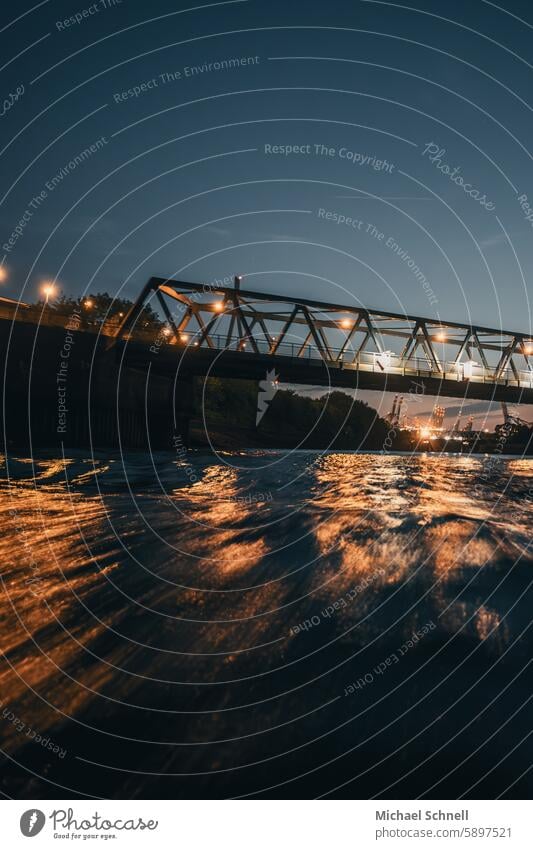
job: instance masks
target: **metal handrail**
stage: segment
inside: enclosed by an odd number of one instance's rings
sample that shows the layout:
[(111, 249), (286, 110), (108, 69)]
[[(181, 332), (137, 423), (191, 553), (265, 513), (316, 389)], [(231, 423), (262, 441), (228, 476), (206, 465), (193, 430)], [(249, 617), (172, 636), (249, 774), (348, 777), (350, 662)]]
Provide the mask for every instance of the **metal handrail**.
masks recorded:
[[(443, 379), (463, 381), (500, 383), (507, 385), (527, 386), (533, 389), (533, 369), (527, 372), (520, 370), (517, 378), (511, 369), (500, 370), (487, 368), (478, 364), (471, 366), (471, 375), (465, 376), (464, 371), (465, 364), (461, 362), (440, 362), (438, 369), (426, 358), (408, 358), (402, 361), (397, 354), (386, 355), (390, 362), (380, 366), (380, 360), (384, 355), (377, 352), (356, 352), (340, 348), (329, 348), (330, 357), (325, 355), (314, 345), (308, 345), (303, 354), (299, 354), (303, 342), (279, 342), (274, 352), (272, 348), (275, 341), (253, 337), (260, 354), (276, 356), (289, 356), (294, 359), (303, 360), (321, 365), (326, 364), (329, 368), (348, 369), (358, 369), (375, 373), (427, 376)], [(231, 336), (229, 342), (226, 334), (212, 334), (210, 338), (216, 350), (230, 350), (235, 352), (254, 353), (251, 343), (242, 337)], [(199, 344), (195, 336), (200, 336), (200, 331), (195, 335), (189, 333), (183, 334), (188, 339), (178, 339), (176, 343), (185, 348), (207, 348), (205, 341)]]

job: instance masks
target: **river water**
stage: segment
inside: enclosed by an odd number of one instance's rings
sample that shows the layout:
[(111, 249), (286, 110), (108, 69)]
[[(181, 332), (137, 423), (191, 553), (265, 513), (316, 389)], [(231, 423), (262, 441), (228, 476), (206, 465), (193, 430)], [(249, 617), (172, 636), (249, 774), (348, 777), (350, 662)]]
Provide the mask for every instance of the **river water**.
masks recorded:
[(193, 451), (184, 458), (169, 454), (116, 456), (71, 454), (64, 458), (1, 458), (0, 734), (4, 751), (0, 789), (8, 796), (40, 798), (100, 797), (417, 798), (529, 798), (533, 792), (531, 634), (533, 559), (530, 551), (533, 486), (533, 461), (516, 458), (261, 451), (214, 455)]

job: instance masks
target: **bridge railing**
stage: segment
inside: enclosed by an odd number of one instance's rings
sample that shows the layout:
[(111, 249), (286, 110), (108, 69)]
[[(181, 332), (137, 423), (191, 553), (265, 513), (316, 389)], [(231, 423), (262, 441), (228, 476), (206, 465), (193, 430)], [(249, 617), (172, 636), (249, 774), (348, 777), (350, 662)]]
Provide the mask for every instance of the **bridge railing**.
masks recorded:
[[(256, 337), (254, 341), (259, 354), (286, 357), (314, 366), (332, 369), (357, 370), (382, 374), (408, 376), (431, 377), (438, 379), (521, 387), (533, 389), (533, 367), (528, 370), (520, 370), (488, 368), (472, 361), (464, 362), (438, 361), (438, 366), (425, 358), (410, 357), (402, 361), (398, 355), (391, 352), (356, 352), (352, 350), (328, 347), (328, 351), (320, 351), (317, 347), (309, 346), (301, 352), (302, 342), (279, 342), (274, 352), (271, 347), (276, 344), (274, 337), (270, 340)], [(229, 340), (226, 334), (212, 334), (210, 338), (216, 350), (228, 350), (251, 354), (255, 353), (253, 346), (245, 337), (232, 336)], [(183, 334), (177, 344), (181, 347), (193, 350), (200, 345), (201, 335)], [(200, 346), (205, 350), (205, 343)]]

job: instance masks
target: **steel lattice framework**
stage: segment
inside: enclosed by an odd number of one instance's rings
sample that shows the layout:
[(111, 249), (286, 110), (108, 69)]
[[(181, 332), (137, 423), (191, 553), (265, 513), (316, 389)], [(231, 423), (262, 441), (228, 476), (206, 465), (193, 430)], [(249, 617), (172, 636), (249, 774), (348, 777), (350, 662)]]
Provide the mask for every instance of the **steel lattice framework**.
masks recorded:
[(196, 348), (290, 357), (294, 360), (320, 360), (330, 368), (369, 370), (408, 375), (422, 372), (437, 379), (502, 384), (533, 390), (533, 341), (530, 334), (369, 309), (358, 305), (341, 304), (241, 289), (241, 278), (236, 277), (234, 287), (192, 283), (152, 277), (147, 283), (117, 331), (116, 338), (126, 340), (143, 335), (138, 325), (144, 305), (157, 306), (165, 322), (166, 343), (179, 349)]

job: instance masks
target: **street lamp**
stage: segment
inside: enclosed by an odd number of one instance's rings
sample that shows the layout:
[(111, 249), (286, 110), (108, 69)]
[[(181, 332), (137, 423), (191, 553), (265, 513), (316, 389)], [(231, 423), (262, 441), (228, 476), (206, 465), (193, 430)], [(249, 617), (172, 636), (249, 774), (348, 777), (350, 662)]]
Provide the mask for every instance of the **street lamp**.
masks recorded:
[(45, 301), (46, 305), (49, 301), (49, 298), (54, 296), (56, 292), (56, 288), (53, 283), (47, 283), (43, 285), (41, 290), (43, 295), (45, 296)]

